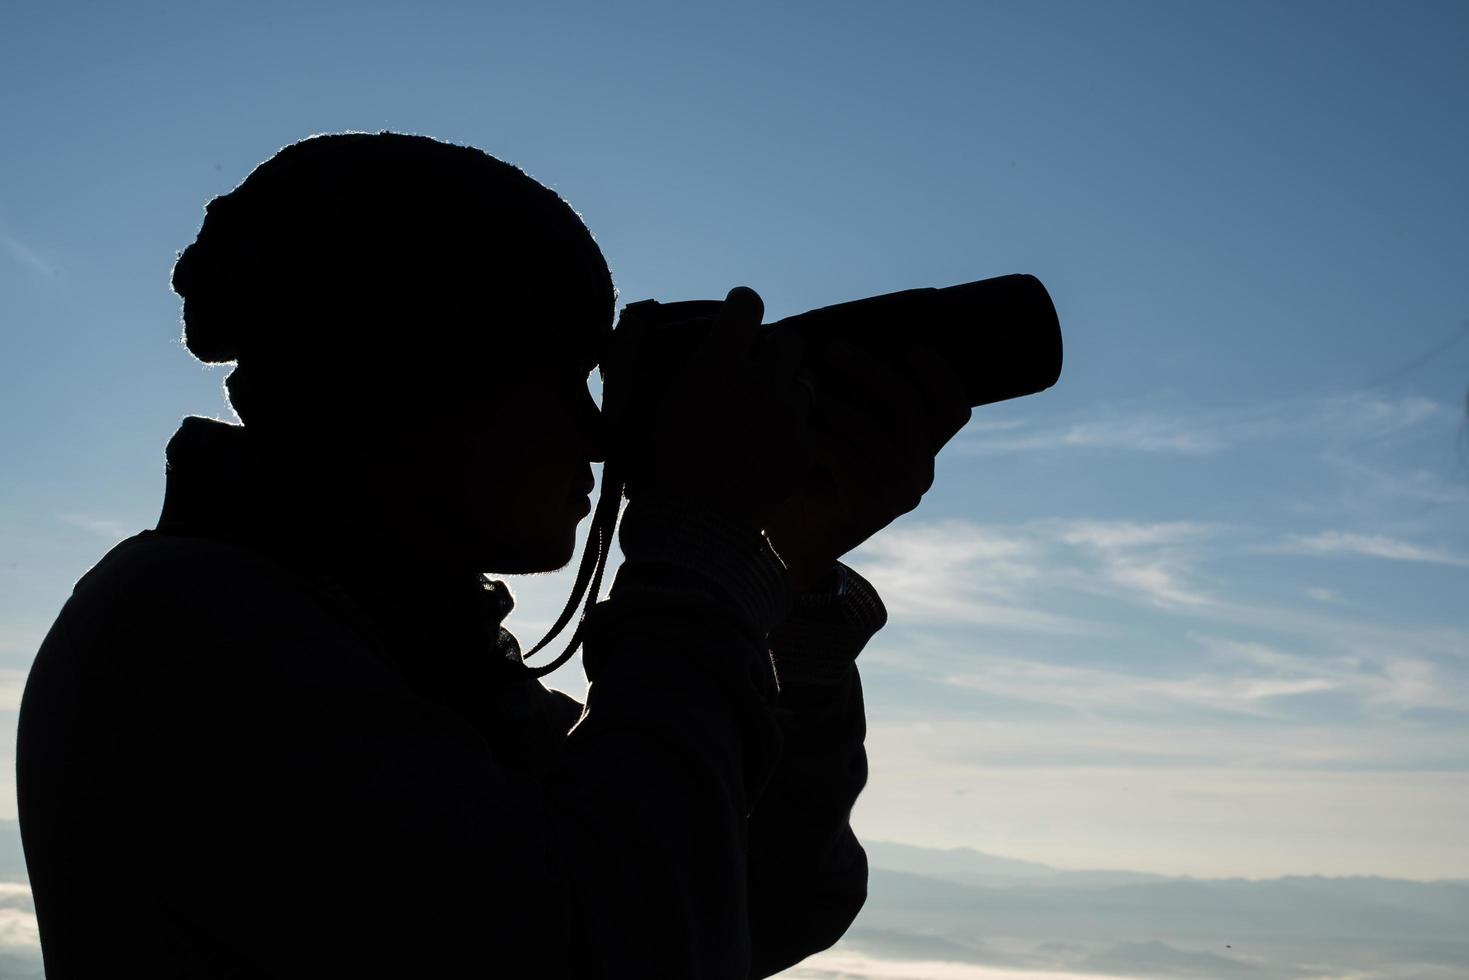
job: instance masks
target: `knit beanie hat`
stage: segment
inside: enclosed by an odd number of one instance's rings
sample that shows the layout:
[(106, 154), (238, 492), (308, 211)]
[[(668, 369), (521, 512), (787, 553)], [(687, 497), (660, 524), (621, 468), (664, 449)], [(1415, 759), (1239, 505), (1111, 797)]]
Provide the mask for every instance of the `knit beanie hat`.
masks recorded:
[(237, 363), (226, 383), (232, 406), (248, 429), (284, 436), (315, 416), (349, 412), (370, 426), (432, 407), (457, 390), (512, 368), (522, 358), (562, 348), (573, 338), (600, 355), (611, 329), (615, 293), (606, 261), (578, 214), (558, 195), (516, 167), (476, 149), (417, 136), (383, 132), (318, 135), (288, 146), (254, 169), (236, 189), (211, 201), (197, 239), (178, 257), (171, 284), (183, 301), (183, 339), (188, 350), (204, 363)]

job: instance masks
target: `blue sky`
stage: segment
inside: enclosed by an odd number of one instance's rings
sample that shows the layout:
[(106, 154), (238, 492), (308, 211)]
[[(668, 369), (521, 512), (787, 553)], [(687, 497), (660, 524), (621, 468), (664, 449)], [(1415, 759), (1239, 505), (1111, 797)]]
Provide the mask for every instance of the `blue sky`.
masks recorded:
[[(1469, 7), (1453, 3), (670, 4), (9, 4), (0, 15), (0, 454), (0, 757), (11, 767), (16, 704), (32, 653), (73, 583), (112, 543), (156, 521), (165, 441), (186, 413), (229, 418), (219, 371), (201, 368), (182, 350), (168, 270), (201, 222), (203, 206), (280, 146), (317, 131), (397, 129), (472, 144), (520, 165), (580, 210), (609, 259), (623, 300), (716, 298), (739, 282), (762, 291), (770, 318), (880, 292), (1029, 271), (1048, 284), (1061, 316), (1068, 354), (1060, 385), (1043, 395), (982, 409), (939, 459), (937, 483), (923, 505), (848, 558), (885, 596), (891, 623), (863, 653), (873, 778), (853, 817), (860, 835), (930, 846), (962, 846), (1060, 865), (1204, 875), (1304, 873), (1469, 876), (1469, 435), (1464, 424), (1469, 351)], [(529, 646), (556, 617), (573, 580), (572, 572), (509, 579), (520, 603), (507, 625)], [(578, 694), (585, 686), (575, 659), (550, 682)], [(10, 780), (0, 787), (0, 817), (15, 814)]]

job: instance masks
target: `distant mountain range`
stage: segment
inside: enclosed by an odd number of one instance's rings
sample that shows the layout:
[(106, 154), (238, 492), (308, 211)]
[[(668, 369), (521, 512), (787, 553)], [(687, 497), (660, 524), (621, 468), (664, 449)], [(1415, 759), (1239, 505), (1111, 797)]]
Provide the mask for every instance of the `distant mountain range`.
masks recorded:
[[(1178, 878), (1125, 871), (1073, 871), (961, 849), (936, 850), (876, 841), (865, 843), (871, 870), (867, 905), (837, 948), (888, 961), (941, 961), (974, 965), (979, 977), (986, 967), (1176, 980), (1310, 980), (1350, 976), (1355, 980), (1452, 980), (1469, 977), (1469, 881), (1422, 882), (1374, 877), (1286, 877), (1267, 880)], [(26, 880), (17, 822), (0, 820), (0, 882)], [(0, 976), (39, 977), (39, 951), (6, 944), (0, 934)], [(0, 920), (33, 914), (25, 890), (0, 886)], [(843, 980), (862, 980), (845, 970)]]
[(1422, 882), (1372, 877), (1293, 876), (1267, 880), (1178, 878), (1125, 871), (1068, 871), (965, 849), (933, 850), (885, 842), (864, 842), (871, 868), (868, 903), (840, 945), (883, 959), (938, 960), (1002, 967), (1144, 977), (1297, 979), (1347, 976), (1388, 980), (1443, 980), (1469, 977), (1469, 881)]
[(931, 849), (896, 843), (875, 841), (862, 844), (868, 853), (870, 866), (968, 884), (990, 887), (1024, 886), (1029, 887), (1111, 887), (1116, 885), (1150, 883), (1172, 880), (1166, 876), (1130, 871), (1095, 870), (1063, 870), (1039, 863), (995, 856), (967, 848)]

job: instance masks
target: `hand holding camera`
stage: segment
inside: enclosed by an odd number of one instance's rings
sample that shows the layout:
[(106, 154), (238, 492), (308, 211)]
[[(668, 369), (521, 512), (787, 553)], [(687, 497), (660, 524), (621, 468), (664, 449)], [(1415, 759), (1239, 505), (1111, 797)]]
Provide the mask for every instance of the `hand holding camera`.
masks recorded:
[[(539, 649), (569, 622), (584, 594), (589, 609), (597, 597), (623, 497), (669, 496), (715, 507), (765, 534), (790, 568), (790, 583), (799, 590), (817, 586), (836, 560), (917, 505), (934, 480), (933, 456), (969, 419), (969, 409), (1042, 391), (1056, 383), (1062, 367), (1062, 340), (1057, 312), (1044, 286), (1032, 275), (1006, 275), (947, 287), (904, 290), (823, 307), (762, 326), (763, 303), (754, 291), (738, 287), (723, 301), (643, 301), (625, 307), (600, 361), (604, 380), (602, 413), (609, 441), (601, 495), (571, 600)], [(580, 624), (571, 644), (555, 661), (531, 671), (537, 677), (561, 665), (579, 645)]]
[(789, 566), (791, 586), (799, 591), (818, 587), (838, 559), (917, 506), (934, 481), (934, 456), (972, 416), (960, 378), (931, 347), (911, 347), (894, 368), (862, 349), (838, 342), (829, 347), (820, 362), (822, 385), (815, 390), (811, 425), (815, 444), (814, 462), (831, 478), (831, 492), (804, 488), (787, 496), (764, 529), (774, 549)]

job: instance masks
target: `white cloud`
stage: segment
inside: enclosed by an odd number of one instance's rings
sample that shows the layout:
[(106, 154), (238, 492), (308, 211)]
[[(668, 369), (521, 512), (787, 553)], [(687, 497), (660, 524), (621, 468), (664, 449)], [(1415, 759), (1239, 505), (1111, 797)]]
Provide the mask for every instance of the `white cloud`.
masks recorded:
[(893, 620), (1094, 636), (1109, 631), (1103, 624), (1043, 609), (1041, 595), (1059, 590), (1096, 594), (1153, 607), (1200, 609), (1215, 602), (1191, 579), (1198, 554), (1194, 543), (1215, 533), (1213, 527), (1187, 522), (1143, 523), (1128, 521), (1050, 520), (1005, 526), (983, 525), (960, 518), (934, 522), (899, 522), (861, 548), (852, 560), (879, 590)]
[(0, 669), (0, 711), (9, 711), (18, 710), (28, 671), (15, 669)]
[[(1363, 719), (1392, 719), (1426, 708), (1458, 713), (1469, 700), (1469, 676), (1457, 665), (1469, 659), (1469, 630), (1432, 625), (1379, 624), (1337, 612), (1332, 590), (1313, 586), (1311, 605), (1235, 599), (1199, 571), (1218, 551), (1224, 528), (1192, 522), (1050, 520), (1003, 526), (950, 521), (899, 523), (861, 550), (854, 562), (880, 591), (894, 624), (910, 628), (890, 652), (880, 635), (867, 658), (951, 687), (979, 689), (997, 697), (1097, 715), (1140, 710), (1177, 720), (1202, 710), (1289, 721), (1304, 711), (1330, 711), (1342, 726)], [(1137, 640), (1128, 666), (1105, 668), (1056, 663), (1053, 650), (1077, 647), (1067, 636), (1126, 651), (1129, 636)], [(1389, 548), (1372, 540), (1373, 552), (1442, 562), (1448, 556), (1397, 543)], [(1139, 609), (1166, 612), (1176, 625), (1160, 634), (1158, 620), (1138, 619)], [(1317, 539), (1316, 546), (1337, 547), (1364, 542), (1341, 536)], [(1078, 594), (1088, 597), (1085, 619), (1075, 614)], [(1328, 704), (1301, 698), (1329, 693), (1337, 696)], [(997, 654), (995, 631), (1011, 633)], [(1261, 554), (1263, 549), (1234, 545), (1234, 552)], [(942, 630), (955, 626), (972, 628), (960, 637)], [(1248, 529), (1233, 529), (1232, 539), (1249, 535)], [(1258, 641), (1273, 636), (1274, 647)]]
[(1037, 431), (1014, 431), (1003, 437), (980, 437), (966, 429), (955, 444), (960, 452), (979, 452), (1078, 449), (1096, 449), (1159, 453), (1203, 454), (1216, 452), (1228, 446), (1219, 433), (1191, 427), (1174, 418), (1139, 415), (1137, 416), (1077, 422)]
[(1193, 637), (1219, 661), (1269, 669), (1277, 681), (1292, 683), (1314, 682), (1349, 695), (1365, 713), (1385, 718), (1403, 710), (1434, 708), (1462, 711), (1467, 705), (1465, 683), (1459, 672), (1449, 670), (1427, 657), (1369, 640), (1356, 647), (1338, 645), (1338, 652), (1330, 655), (1307, 656), (1284, 652), (1258, 643), (1242, 642), (1215, 636), (1197, 635)]
[(1418, 466), (1406, 465), (1397, 457), (1373, 461), (1363, 460), (1358, 452), (1334, 447), (1320, 454), (1319, 461), (1326, 469), (1324, 483), (1328, 492), (1326, 496), (1296, 503), (1293, 509), (1319, 521), (1323, 514), (1338, 513), (1379, 521), (1384, 514), (1410, 506), (1416, 516), (1432, 509), (1469, 506), (1469, 468), (1452, 462), (1450, 454), (1451, 438), (1446, 429), (1443, 434), (1440, 473)]
[(1418, 395), (1387, 399), (1365, 391), (1307, 399), (1296, 399), (1210, 411), (1141, 409), (1119, 410), (1105, 406), (1088, 408), (1086, 419), (1031, 427), (1023, 421), (1008, 420), (1005, 426), (966, 427), (952, 444), (960, 454), (1087, 449), (1148, 453), (1203, 455), (1273, 440), (1302, 439), (1326, 443), (1378, 438), (1453, 415), (1456, 409)]
[(1208, 536), (1213, 531), (1208, 526), (1187, 522), (1143, 523), (1127, 521), (1073, 521), (1053, 523), (1049, 528), (1061, 542), (1090, 551), (1103, 578), (1121, 591), (1160, 607), (1200, 607), (1210, 605), (1213, 600), (1186, 582), (1198, 556), (1192, 549), (1180, 547), (1183, 543)]
[(0, 965), (6, 976), (41, 978), (42, 974), (42, 959), (38, 924), (29, 885), (15, 882), (0, 882)]
[(1195, 632), (1189, 638), (1196, 647), (1178, 649), (1176, 662), (1212, 666), (1183, 674), (1116, 670), (1039, 662), (1032, 658), (980, 655), (967, 648), (951, 658), (928, 651), (923, 660), (930, 679), (953, 686), (976, 689), (992, 695), (1084, 712), (1093, 717), (1122, 715), (1144, 710), (1196, 717), (1198, 709), (1288, 720), (1296, 710), (1287, 698), (1333, 691), (1344, 696), (1342, 725), (1365, 719), (1390, 720), (1403, 712), (1433, 708), (1461, 712), (1469, 702), (1469, 685), (1460, 671), (1447, 669), (1430, 657), (1372, 643), (1313, 656), (1284, 651), (1256, 642), (1246, 642)]
[(1211, 601), (1208, 597), (1187, 588), (1180, 580), (1177, 570), (1164, 563), (1139, 561), (1122, 558), (1113, 558), (1107, 562), (1106, 574), (1111, 581), (1126, 588), (1130, 588), (1147, 597), (1154, 603), (1161, 606), (1186, 606), (1195, 607), (1208, 605)]
[(963, 520), (937, 522), (896, 524), (863, 546), (853, 562), (880, 592), (891, 619), (1058, 633), (1087, 633), (1098, 629), (1096, 625), (1029, 607), (1022, 598), (1023, 589), (1044, 574), (1044, 545), (1023, 529), (998, 529)]
[[(1091, 449), (1157, 453), (1208, 454), (1224, 449), (1227, 444), (1218, 434), (1203, 427), (1192, 426), (1174, 417), (1141, 413), (1075, 422), (1032, 429), (1023, 422), (1015, 422), (1003, 429), (966, 426), (951, 444), (953, 451), (963, 454), (1026, 451), (1049, 451), (1075, 449)], [(993, 435), (1000, 430), (1005, 435)]]
[[(1441, 730), (1401, 726), (1389, 720), (1365, 720), (1345, 726), (1324, 721), (1281, 723), (1287, 719), (1262, 717), (1260, 724), (1242, 724), (1227, 715), (1188, 712), (1172, 720), (1120, 706), (1118, 711), (1081, 710), (1069, 715), (1000, 712), (954, 707), (886, 711), (869, 718), (868, 754), (893, 773), (910, 766), (916, 772), (935, 767), (1018, 768), (1029, 772), (1086, 767), (1125, 769), (1138, 773), (1184, 768), (1217, 773), (1222, 781), (1236, 770), (1283, 770), (1305, 775), (1317, 773), (1439, 772), (1447, 779), (1469, 784), (1469, 775), (1458, 770), (1469, 747), (1469, 731), (1446, 733)], [(1085, 694), (1068, 685), (1060, 694), (1082, 704)], [(1037, 678), (1029, 678), (1035, 698), (1046, 697)]]
[(1067, 544), (1082, 545), (1106, 551), (1171, 544), (1207, 535), (1211, 529), (1207, 526), (1189, 522), (1144, 523), (1125, 521), (1076, 520), (1065, 523), (1059, 527), (1058, 537)]
[(1379, 535), (1371, 535), (1346, 531), (1328, 531), (1306, 536), (1294, 536), (1276, 549), (1284, 552), (1321, 555), (1340, 554), (1367, 556), (1399, 561), (1422, 562), (1463, 567), (1469, 567), (1469, 558), (1461, 557), (1440, 549)]
[(1063, 972), (1041, 969), (1015, 969), (931, 960), (905, 960), (878, 958), (845, 949), (832, 949), (815, 954), (798, 965), (775, 975), (786, 980), (1110, 980), (1127, 980), (1110, 974)]
[(30, 885), (21, 882), (0, 881), (0, 908), (29, 910), (33, 911), (34, 907)]
[(1412, 395), (1395, 398), (1385, 398), (1364, 392), (1329, 397), (1325, 400), (1317, 418), (1305, 420), (1298, 430), (1302, 434), (1313, 434), (1317, 432), (1349, 437), (1378, 436), (1390, 434), (1449, 414), (1449, 407), (1427, 398)]
[(39, 630), (16, 627), (6, 623), (0, 623), (0, 657), (24, 657), (28, 659), (34, 656), (42, 643), (45, 633), (44, 629)]
[(58, 519), (67, 524), (90, 532), (110, 541), (117, 541), (135, 534), (137, 529), (129, 527), (122, 522), (114, 519), (97, 517), (92, 515), (68, 513), (57, 515)]
[(1090, 715), (1131, 713), (1144, 710), (1192, 713), (1199, 709), (1258, 715), (1278, 715), (1269, 702), (1285, 697), (1336, 689), (1340, 681), (1326, 676), (1287, 677), (1267, 675), (1204, 673), (1175, 678), (1000, 658), (985, 658), (966, 671), (947, 674), (940, 679), (948, 685), (979, 690), (991, 695), (1085, 712)]

